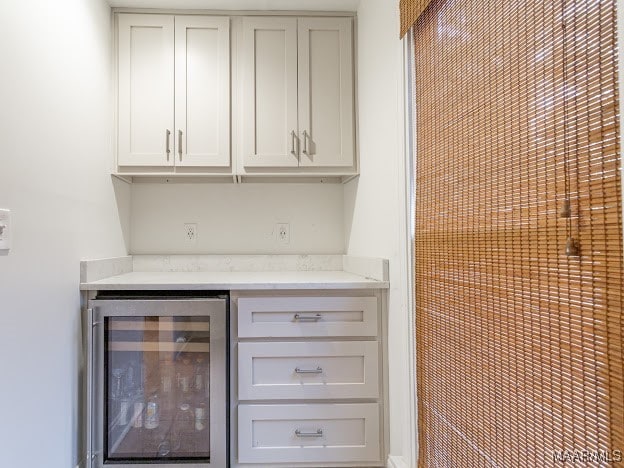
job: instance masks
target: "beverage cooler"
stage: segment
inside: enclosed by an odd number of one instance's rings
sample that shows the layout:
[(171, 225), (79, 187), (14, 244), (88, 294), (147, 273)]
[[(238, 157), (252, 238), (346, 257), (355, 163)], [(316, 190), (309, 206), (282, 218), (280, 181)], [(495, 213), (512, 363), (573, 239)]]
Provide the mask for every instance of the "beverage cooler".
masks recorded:
[(227, 296), (197, 297), (114, 296), (109, 294), (90, 301), (88, 310), (90, 335), (89, 343), (87, 447), (90, 468), (109, 466), (132, 467), (142, 464), (165, 468), (223, 468), (227, 466), (227, 403)]

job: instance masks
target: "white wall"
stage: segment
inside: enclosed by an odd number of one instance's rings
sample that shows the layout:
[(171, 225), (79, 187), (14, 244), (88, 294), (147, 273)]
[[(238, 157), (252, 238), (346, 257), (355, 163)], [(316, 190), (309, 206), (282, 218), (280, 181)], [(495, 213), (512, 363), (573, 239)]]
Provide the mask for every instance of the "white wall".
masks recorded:
[[(132, 185), (131, 254), (178, 254), (182, 253), (231, 254), (310, 254), (321, 253), (336, 254), (344, 252), (343, 218), (343, 188), (341, 184), (288, 184), (246, 183), (238, 185), (230, 184), (137, 184)], [(286, 245), (279, 243), (275, 234), (276, 223), (290, 223), (290, 243)], [(184, 242), (184, 223), (196, 223), (198, 234), (197, 245)]]
[(110, 10), (103, 0), (30, 0), (3, 2), (0, 18), (0, 142), (0, 207), (12, 209), (13, 248), (9, 254), (0, 258), (0, 465), (13, 468), (71, 468), (78, 463), (81, 358), (79, 275), (79, 262), (82, 257), (105, 257), (125, 254), (129, 200), (129, 188), (121, 184), (115, 190), (110, 177)]
[(358, 51), (359, 147), (361, 162), (361, 176), (345, 186), (345, 239), (347, 254), (354, 255), (384, 257), (390, 259), (390, 281), (388, 331), (390, 437), (390, 451), (394, 463), (415, 466), (411, 454), (414, 436), (410, 429), (410, 379), (409, 375), (410, 357), (408, 334), (413, 328), (408, 311), (406, 215), (405, 195), (405, 164), (403, 154), (403, 97), (402, 46), (398, 36), (399, 30), (398, 2), (383, 0), (362, 0), (358, 9)]

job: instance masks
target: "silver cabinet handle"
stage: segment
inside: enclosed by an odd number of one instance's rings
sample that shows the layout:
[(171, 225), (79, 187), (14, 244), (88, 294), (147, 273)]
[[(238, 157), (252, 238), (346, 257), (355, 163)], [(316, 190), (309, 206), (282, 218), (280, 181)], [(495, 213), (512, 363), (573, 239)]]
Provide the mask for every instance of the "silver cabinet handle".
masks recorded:
[(297, 321), (312, 321), (316, 322), (320, 320), (321, 320), (322, 316), (321, 314), (316, 314), (313, 316), (304, 316), (306, 315), (295, 314), (294, 316), (294, 320)]
[(182, 130), (178, 130), (178, 152), (180, 161), (182, 161), (182, 152), (183, 154), (182, 147), (182, 137), (183, 133)]
[(171, 133), (169, 129), (167, 129), (166, 132), (166, 147), (167, 161), (169, 161), (170, 151), (171, 153), (170, 146), (170, 137)]
[(303, 151), (302, 149), (303, 154), (304, 154), (308, 155), (307, 140), (308, 134), (306, 130), (304, 130), (303, 133)]
[(295, 373), (300, 374), (319, 374), (323, 373), (323, 369), (320, 367), (315, 368), (317, 369), (302, 369), (298, 367), (295, 368)]
[(291, 134), (291, 154), (296, 156), (296, 152), (295, 141), (296, 136), (295, 131), (292, 131)]
[(323, 430), (318, 428), (316, 432), (306, 432), (299, 430), (301, 429), (296, 429), (298, 430), (295, 430), (295, 436), (303, 438), (307, 437), (311, 437), (316, 438), (323, 437)]

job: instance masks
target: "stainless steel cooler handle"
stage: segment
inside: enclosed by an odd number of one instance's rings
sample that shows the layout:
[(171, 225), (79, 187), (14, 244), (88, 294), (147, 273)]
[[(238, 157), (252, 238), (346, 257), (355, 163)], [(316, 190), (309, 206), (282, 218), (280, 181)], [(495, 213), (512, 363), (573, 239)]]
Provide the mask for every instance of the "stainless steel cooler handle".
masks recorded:
[(88, 369), (87, 378), (87, 447), (86, 458), (87, 466), (92, 468), (93, 452), (93, 389), (94, 367), (93, 336), (94, 330), (93, 309), (87, 309), (88, 319), (87, 342), (87, 365)]

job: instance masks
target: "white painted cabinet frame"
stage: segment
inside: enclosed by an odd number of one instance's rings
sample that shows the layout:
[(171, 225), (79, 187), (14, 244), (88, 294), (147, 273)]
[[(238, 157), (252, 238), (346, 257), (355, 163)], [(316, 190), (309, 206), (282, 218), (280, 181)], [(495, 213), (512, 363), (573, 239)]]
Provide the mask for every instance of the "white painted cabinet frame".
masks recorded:
[(175, 16), (175, 115), (177, 155), (176, 166), (190, 166), (225, 167), (230, 166), (230, 59), (229, 17), (184, 16)]
[(229, 18), (188, 15), (118, 14), (118, 133), (117, 164), (121, 167), (200, 167), (230, 167), (230, 49)]
[(308, 168), (339, 168), (344, 171), (355, 166), (353, 27), (353, 18), (304, 17), (300, 18), (274, 17), (244, 17), (243, 22), (242, 58), (243, 62), (243, 165), (248, 168), (285, 168), (289, 167)]
[(174, 16), (159, 15), (125, 14), (119, 15), (118, 24), (118, 165), (123, 166), (174, 166), (174, 161), (171, 152), (171, 141), (174, 128)]

